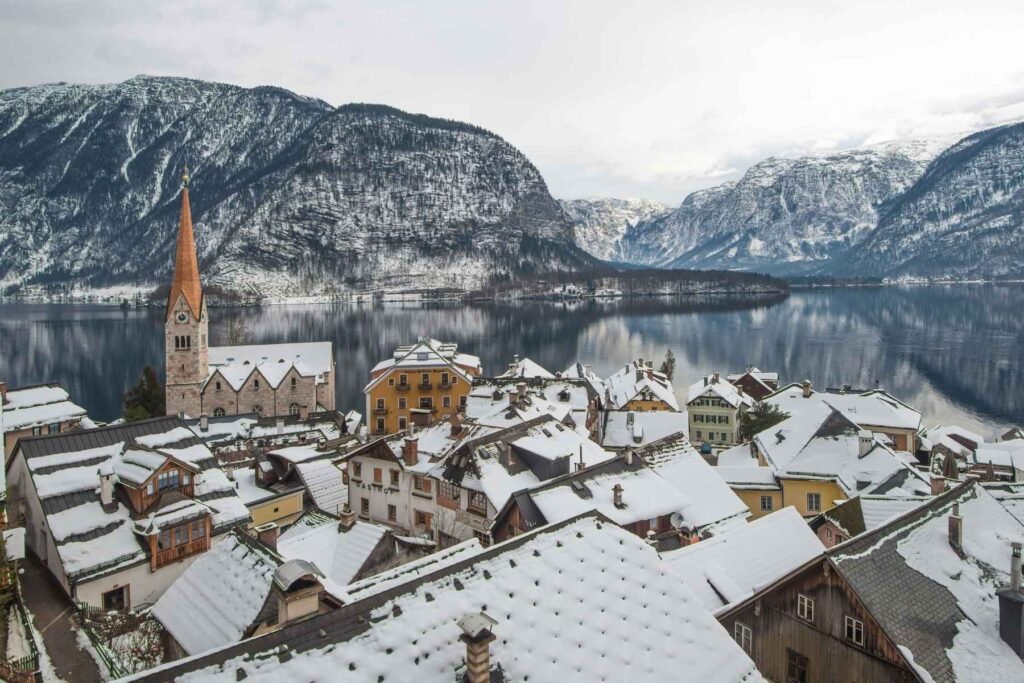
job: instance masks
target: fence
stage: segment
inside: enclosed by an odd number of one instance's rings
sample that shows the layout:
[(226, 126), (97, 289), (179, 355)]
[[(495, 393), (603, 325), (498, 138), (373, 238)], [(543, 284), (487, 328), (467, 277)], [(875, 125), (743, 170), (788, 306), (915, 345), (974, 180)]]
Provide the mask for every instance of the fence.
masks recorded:
[(10, 660), (2, 663), (2, 671), (0, 671), (0, 678), (17, 683), (26, 683), (30, 681), (41, 681), (40, 666), (40, 656), (28, 615), (24, 607), (20, 593), (17, 592), (12, 603), (25, 634), (29, 650), (29, 654), (17, 659)]

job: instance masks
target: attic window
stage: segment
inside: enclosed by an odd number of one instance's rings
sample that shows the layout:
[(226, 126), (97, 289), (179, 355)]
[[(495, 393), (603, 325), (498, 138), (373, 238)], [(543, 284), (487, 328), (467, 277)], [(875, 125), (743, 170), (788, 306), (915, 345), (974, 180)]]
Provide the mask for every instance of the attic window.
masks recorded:
[(422, 352), (417, 352), (417, 360), (420, 361), (424, 361), (428, 360), (429, 356), (429, 352), (420, 351)]

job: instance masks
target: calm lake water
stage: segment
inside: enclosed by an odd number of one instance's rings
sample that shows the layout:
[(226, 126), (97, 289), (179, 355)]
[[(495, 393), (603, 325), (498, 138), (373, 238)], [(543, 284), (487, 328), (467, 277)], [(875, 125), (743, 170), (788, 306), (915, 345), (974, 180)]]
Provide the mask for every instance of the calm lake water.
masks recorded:
[[(401, 345), (424, 335), (457, 342), (462, 350), (481, 356), (486, 374), (498, 373), (516, 353), (528, 356), (555, 372), (578, 358), (603, 376), (633, 357), (653, 358), (659, 364), (668, 348), (675, 353), (677, 394), (705, 373), (734, 371), (750, 364), (779, 372), (784, 382), (811, 378), (817, 387), (844, 385), (882, 387), (926, 413), (926, 424), (954, 421), (990, 436), (999, 428), (1024, 420), (1024, 285), (926, 286), (795, 291), (791, 295), (754, 299), (732, 297), (631, 299), (606, 302), (455, 305), (414, 305), (404, 304), (280, 306), (211, 309), (211, 337), (216, 342), (229, 317), (243, 317), (255, 342), (332, 340), (336, 351), (338, 408), (363, 410), (362, 391), (370, 367)], [(135, 382), (143, 365), (163, 366), (162, 308), (124, 311), (113, 305), (0, 304), (0, 377), (13, 386), (50, 381), (61, 382), (95, 419), (109, 420), (119, 415), (121, 394)]]

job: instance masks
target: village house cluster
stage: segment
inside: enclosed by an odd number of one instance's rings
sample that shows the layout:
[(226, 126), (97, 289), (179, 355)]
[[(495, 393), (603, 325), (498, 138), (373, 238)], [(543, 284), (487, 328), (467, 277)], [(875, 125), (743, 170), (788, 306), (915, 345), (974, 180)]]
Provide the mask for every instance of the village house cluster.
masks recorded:
[[(1024, 432), (1013, 428), (992, 441), (956, 425), (927, 426), (922, 413), (881, 389), (821, 388), (754, 367), (711, 373), (677, 389), (670, 368), (656, 369), (652, 359), (630, 359), (602, 378), (579, 360), (554, 369), (517, 355), (489, 374), (469, 349), (427, 337), (412, 339), (375, 365), (366, 379), (364, 413), (335, 409), (332, 343), (208, 347), (208, 312), (199, 279), (186, 185), (166, 318), (167, 416), (97, 425), (58, 386), (0, 388), (6, 461), (3, 512), (7, 564), (50, 574), (78, 611), (131, 615), (140, 632), (152, 632), (157, 668), (144, 671), (111, 655), (112, 674), (150, 681), (326, 680), (545, 681), (701, 680), (714, 681), (1024, 681), (1024, 599), (1020, 553), (1024, 535)], [(0, 673), (9, 678), (33, 673), (8, 662)]]

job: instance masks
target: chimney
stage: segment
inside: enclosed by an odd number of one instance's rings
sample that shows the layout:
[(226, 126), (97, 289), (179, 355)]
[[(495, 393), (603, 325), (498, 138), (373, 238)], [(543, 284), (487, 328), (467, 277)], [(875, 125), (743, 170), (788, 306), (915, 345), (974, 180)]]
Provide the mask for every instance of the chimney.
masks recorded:
[(653, 360), (647, 360), (647, 362), (646, 364), (648, 369), (653, 369)]
[(284, 433), (284, 427), (285, 421), (283, 417), (277, 417), (276, 422), (276, 434), (280, 435)]
[(1021, 552), (1022, 544), (1018, 542), (1012, 542), (1010, 577), (1010, 585), (997, 592), (999, 600), (999, 629), (1001, 637), (1021, 659), (1024, 659), (1024, 595), (1021, 591)]
[(302, 560), (291, 560), (280, 565), (274, 573), (273, 586), (277, 599), (277, 629), (292, 622), (318, 613), (320, 608), (320, 598), (324, 591), (316, 572), (316, 568)]
[(270, 522), (254, 527), (254, 531), (256, 532), (258, 541), (272, 550), (276, 551), (280, 530), (277, 524), (273, 522)]
[(644, 378), (645, 373), (643, 369), (641, 368), (636, 370), (636, 381), (642, 381)]
[(512, 405), (516, 404), (519, 398), (517, 390), (514, 388), (508, 391), (509, 404)]
[(117, 506), (113, 496), (114, 478), (113, 465), (108, 461), (101, 464), (98, 471), (100, 482), (100, 495), (101, 505), (104, 511), (109, 513), (116, 510)]
[(715, 384), (719, 383), (720, 379), (720, 375), (717, 371), (713, 373), (712, 383), (716, 383)]
[(516, 391), (518, 395), (518, 398), (520, 401), (526, 398), (527, 394), (527, 386), (525, 382), (520, 382), (516, 384)]
[(873, 443), (873, 434), (868, 430), (859, 430), (858, 435), (858, 453), (859, 457), (863, 457), (872, 449)]
[(299, 405), (299, 417), (300, 421), (306, 421), (309, 416), (309, 409), (308, 405)]
[(347, 531), (352, 528), (356, 521), (357, 517), (356, 513), (351, 508), (348, 502), (346, 501), (339, 515), (339, 529)]
[(621, 508), (625, 507), (622, 499), (623, 489), (620, 483), (616, 483), (612, 490), (613, 490), (613, 503), (616, 508)]
[(652, 529), (648, 529), (645, 539), (646, 543), (654, 548), (658, 548), (658, 542), (656, 538), (656, 532)]
[(232, 463), (228, 463), (224, 468), (225, 475), (229, 481), (234, 481), (234, 467)]
[(624, 459), (627, 466), (633, 465), (634, 453), (632, 449), (626, 449), (624, 453)]
[(6, 401), (7, 392), (8, 388), (6, 381), (0, 381), (0, 406)]
[(462, 631), (460, 639), (466, 646), (466, 662), (467, 674), (465, 678), (466, 683), (490, 683), (490, 657), (489, 646), (495, 639), (492, 629), (497, 622), (484, 612), (466, 614), (458, 620), (457, 624)]
[(703, 384), (705, 387), (708, 386), (709, 382), (709, 380), (707, 376), (706, 375), (703, 379)]
[(460, 436), (463, 430), (461, 416), (457, 413), (452, 415), (450, 422), (451, 426), (451, 432), (450, 434), (451, 438), (456, 438)]
[(935, 496), (939, 495), (945, 491), (946, 484), (946, 480), (942, 477), (938, 475), (932, 474), (930, 479), (931, 485), (931, 495)]
[(579, 451), (579, 457), (578, 461), (576, 465), (576, 472), (583, 470), (585, 467), (583, 456), (583, 448), (580, 444)]
[(506, 466), (512, 466), (516, 464), (516, 457), (513, 449), (510, 443), (506, 442), (501, 442), (504, 449), (506, 458)]
[(199, 425), (200, 431), (205, 432), (209, 431), (209, 416), (205, 413), (201, 413), (199, 420)]
[(952, 512), (949, 517), (948, 526), (949, 543), (959, 556), (963, 554), (963, 519), (960, 514), (959, 503), (954, 504)]
[(408, 467), (415, 466), (418, 462), (418, 437), (410, 429), (410, 433), (404, 438), (402, 448), (402, 457), (404, 464)]
[(810, 380), (804, 380), (802, 383), (802, 394), (803, 398), (810, 398), (812, 393), (812, 384)]

